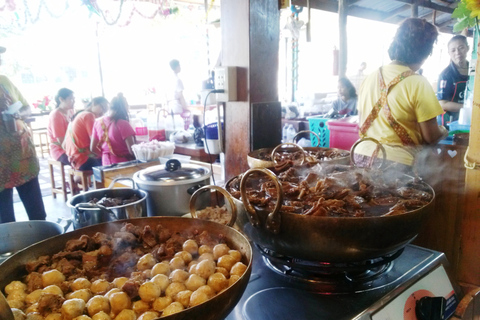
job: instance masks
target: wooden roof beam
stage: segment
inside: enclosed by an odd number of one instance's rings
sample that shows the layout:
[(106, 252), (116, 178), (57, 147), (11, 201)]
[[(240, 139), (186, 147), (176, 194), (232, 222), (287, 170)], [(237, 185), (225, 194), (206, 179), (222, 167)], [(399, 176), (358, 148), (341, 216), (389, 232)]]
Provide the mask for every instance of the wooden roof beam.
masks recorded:
[(451, 8), (453, 7), (439, 5), (426, 0), (394, 0), (400, 2), (407, 3), (413, 6), (416, 2), (419, 6), (423, 7), (451, 14), (454, 10), (456, 8)]
[(400, 7), (385, 14), (383, 19), (381, 20), (385, 22), (390, 22), (391, 19), (395, 17), (399, 14), (404, 12), (408, 10), (409, 11), (411, 10), (411, 6), (409, 4), (405, 4)]

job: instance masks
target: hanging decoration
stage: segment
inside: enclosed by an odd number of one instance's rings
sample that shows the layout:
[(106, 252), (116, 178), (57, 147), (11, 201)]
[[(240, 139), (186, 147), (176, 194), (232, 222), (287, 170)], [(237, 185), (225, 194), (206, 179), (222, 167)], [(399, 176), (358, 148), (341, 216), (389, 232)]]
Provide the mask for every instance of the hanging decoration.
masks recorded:
[(100, 16), (100, 9), (98, 8), (97, 1), (95, 0), (82, 0), (83, 5), (85, 5), (90, 12), (91, 13), (96, 14)]
[(179, 12), (179, 8), (177, 7), (169, 8), (165, 9), (163, 8), (163, 4), (162, 4), (152, 13), (147, 15), (138, 10), (136, 6), (134, 5), (130, 14), (126, 21), (123, 23), (118, 25), (118, 26), (123, 27), (128, 26), (131, 22), (135, 14), (137, 14), (141, 17), (145, 19), (154, 19), (157, 15), (160, 16), (165, 17), (173, 14), (177, 14)]

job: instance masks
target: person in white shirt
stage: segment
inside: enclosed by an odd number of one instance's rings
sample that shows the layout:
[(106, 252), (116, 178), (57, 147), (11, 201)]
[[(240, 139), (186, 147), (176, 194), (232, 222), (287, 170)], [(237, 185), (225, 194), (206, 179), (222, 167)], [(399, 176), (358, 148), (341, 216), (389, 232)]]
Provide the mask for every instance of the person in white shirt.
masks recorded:
[(174, 59), (169, 62), (171, 68), (173, 72), (173, 79), (171, 79), (167, 89), (166, 95), (167, 101), (168, 111), (172, 114), (182, 114), (183, 112), (189, 110), (183, 94), (184, 86), (182, 81), (178, 75), (181, 71), (181, 67), (179, 61)]

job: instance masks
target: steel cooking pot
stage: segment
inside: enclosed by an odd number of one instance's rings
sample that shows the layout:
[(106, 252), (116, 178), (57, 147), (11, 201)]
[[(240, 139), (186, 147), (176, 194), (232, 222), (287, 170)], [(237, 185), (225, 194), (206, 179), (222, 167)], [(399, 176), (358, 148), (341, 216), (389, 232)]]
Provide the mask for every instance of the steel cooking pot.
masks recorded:
[[(189, 203), (191, 195), (198, 189), (205, 185), (210, 184), (211, 171), (207, 168), (199, 165), (188, 163), (183, 165), (177, 159), (170, 159), (165, 165), (153, 166), (135, 173), (133, 178), (139, 189), (149, 192), (149, 197), (147, 201), (148, 211), (148, 216), (157, 216), (161, 215), (170, 216), (182, 216), (189, 212)], [(208, 201), (206, 194), (201, 201)]]
[[(248, 283), (252, 268), (252, 248), (248, 240), (240, 233), (232, 228), (217, 223), (196, 219), (177, 217), (149, 217), (103, 223), (72, 231), (38, 243), (18, 252), (0, 266), (0, 286), (2, 290), (12, 281), (21, 279), (25, 274), (25, 264), (41, 256), (54, 254), (63, 250), (67, 241), (80, 238), (83, 234), (92, 236), (98, 232), (112, 234), (121, 229), (123, 223), (128, 222), (141, 227), (149, 225), (154, 229), (159, 224), (175, 233), (190, 230), (206, 231), (212, 234), (224, 235), (228, 247), (239, 250), (244, 258), (244, 262), (247, 266), (245, 273), (231, 286), (211, 299), (201, 304), (178, 313), (161, 318), (167, 320), (184, 320), (188, 319), (219, 320), (226, 317), (239, 301)], [(0, 316), (5, 311), (0, 310)]]
[(66, 226), (62, 226), (56, 222), (37, 220), (33, 220), (31, 221), (26, 221), (12, 222), (0, 224), (0, 264), (14, 253), (33, 244), (46, 239), (66, 232), (71, 223), (69, 220)]
[[(149, 195), (145, 191), (133, 188), (114, 188), (114, 184), (118, 181), (123, 180), (131, 180), (134, 186), (136, 185), (131, 178), (117, 178), (112, 181), (108, 188), (93, 190), (74, 196), (67, 202), (67, 206), (70, 207), (73, 219), (74, 227), (76, 229), (99, 223), (118, 220), (143, 217), (147, 216), (147, 207), (146, 202)], [(100, 205), (89, 203), (95, 199), (100, 200), (102, 197), (128, 199), (136, 195), (140, 200), (123, 205), (110, 207), (106, 208)]]
[[(284, 143), (272, 148), (263, 148), (252, 151), (247, 155), (247, 163), (250, 168), (265, 168), (274, 167), (278, 162), (276, 159), (283, 153), (291, 153), (298, 152), (301, 156), (299, 159), (302, 164), (305, 161), (310, 161), (327, 162), (333, 164), (349, 164), (350, 160), (350, 152), (343, 150), (334, 148), (312, 147), (302, 147), (293, 143)], [(332, 156), (319, 159), (315, 159), (312, 154), (329, 154)]]
[[(252, 174), (260, 172), (267, 175), (274, 181), (278, 195), (282, 196), (283, 191), (274, 173), (265, 168), (249, 169), (241, 178), (242, 200), (233, 198), (237, 212), (236, 225), (254, 242), (265, 248), (290, 257), (314, 261), (335, 262), (347, 263), (364, 261), (389, 255), (401, 249), (413, 240), (417, 235), (425, 216), (433, 210), (434, 192), (430, 186), (425, 185), (431, 192), (433, 196), (432, 200), (424, 207), (401, 214), (375, 217), (341, 217), (309, 216), (279, 211), (282, 203), (278, 199), (278, 204), (273, 212), (264, 211), (253, 207), (246, 198), (245, 185)], [(227, 182), (226, 187), (229, 191), (231, 182), (239, 177), (235, 177)]]

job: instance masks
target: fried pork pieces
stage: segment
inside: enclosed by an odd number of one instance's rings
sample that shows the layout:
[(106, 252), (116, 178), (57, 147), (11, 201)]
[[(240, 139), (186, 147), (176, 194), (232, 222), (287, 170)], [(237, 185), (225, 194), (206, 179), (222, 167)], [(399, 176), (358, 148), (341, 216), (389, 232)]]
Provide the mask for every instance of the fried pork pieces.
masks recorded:
[[(380, 216), (401, 214), (427, 205), (433, 199), (433, 193), (427, 185), (412, 178), (398, 173), (375, 170), (355, 169), (344, 166), (324, 166), (317, 164), (295, 165), (291, 162), (285, 162), (274, 168), (284, 192), (284, 199), (281, 211), (299, 214), (318, 216), (345, 217), (363, 217)], [(264, 175), (249, 177), (246, 189), (249, 200), (256, 208), (272, 211), (276, 204), (277, 194), (274, 182)], [(239, 188), (241, 175), (230, 182), (226, 189), (238, 200), (241, 196)]]
[(64, 251), (50, 256), (43, 256), (25, 265), (28, 275), (21, 281), (13, 281), (4, 288), (7, 300), (15, 315), (15, 319), (64, 320), (77, 319), (133, 319), (146, 320), (175, 313), (199, 304), (213, 297), (226, 289), (242, 276), (248, 267), (242, 262), (241, 252), (228, 248), (222, 235), (214, 236), (206, 232), (174, 233), (160, 225), (153, 229), (148, 225), (142, 228), (126, 222), (120, 230), (112, 235), (97, 233), (92, 237), (84, 235), (78, 239), (67, 241)]

